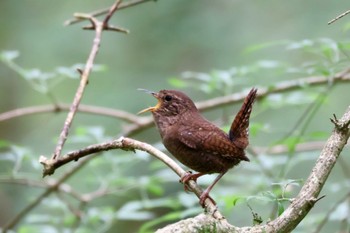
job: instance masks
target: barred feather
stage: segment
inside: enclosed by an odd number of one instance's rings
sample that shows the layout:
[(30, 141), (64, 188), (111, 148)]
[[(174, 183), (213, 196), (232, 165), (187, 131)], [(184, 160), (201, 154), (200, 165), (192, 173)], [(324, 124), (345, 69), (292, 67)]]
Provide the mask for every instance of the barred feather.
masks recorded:
[(253, 104), (255, 100), (257, 92), (257, 88), (253, 88), (246, 97), (242, 106), (231, 125), (231, 127), (229, 133), (229, 137), (232, 142), (238, 147), (242, 149), (244, 149), (248, 146), (249, 142), (248, 136), (249, 134), (249, 120), (252, 109)]

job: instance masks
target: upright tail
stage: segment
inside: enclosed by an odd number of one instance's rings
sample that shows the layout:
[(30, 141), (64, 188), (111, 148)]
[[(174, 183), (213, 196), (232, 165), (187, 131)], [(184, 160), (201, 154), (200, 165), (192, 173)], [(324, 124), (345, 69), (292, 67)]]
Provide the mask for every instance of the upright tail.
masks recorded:
[(253, 104), (255, 100), (257, 92), (257, 88), (252, 88), (251, 90), (245, 99), (243, 104), (241, 108), (231, 125), (231, 127), (229, 133), (229, 137), (232, 142), (238, 147), (242, 149), (244, 149), (248, 146), (249, 142), (248, 136), (249, 134), (249, 120), (252, 109)]

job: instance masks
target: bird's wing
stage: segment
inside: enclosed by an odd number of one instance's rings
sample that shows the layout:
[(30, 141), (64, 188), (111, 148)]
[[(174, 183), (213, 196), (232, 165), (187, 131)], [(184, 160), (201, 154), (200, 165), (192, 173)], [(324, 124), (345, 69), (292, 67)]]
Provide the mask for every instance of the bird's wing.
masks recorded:
[(243, 160), (250, 160), (243, 154), (241, 149), (236, 147), (229, 139), (228, 135), (222, 131), (216, 130), (212, 130), (217, 127), (209, 122), (202, 122), (202, 124), (197, 125), (197, 124), (186, 127), (182, 127), (182, 129), (178, 131), (180, 135), (178, 137), (181, 142), (190, 148), (208, 153), (217, 154), (227, 158), (234, 157), (238, 157)]

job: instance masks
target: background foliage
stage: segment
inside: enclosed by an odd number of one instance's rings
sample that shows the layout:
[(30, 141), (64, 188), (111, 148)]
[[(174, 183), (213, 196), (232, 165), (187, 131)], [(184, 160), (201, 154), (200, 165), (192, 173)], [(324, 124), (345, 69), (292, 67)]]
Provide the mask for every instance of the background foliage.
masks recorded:
[[(265, 222), (282, 212), (290, 199), (298, 192), (332, 127), (328, 118), (334, 113), (341, 115), (349, 103), (349, 84), (332, 85), (331, 76), (349, 67), (348, 23), (346, 18), (330, 26), (325, 23), (347, 9), (346, 1), (338, 1), (336, 5), (328, 1), (258, 1), (160, 0), (117, 12), (112, 19), (113, 24), (130, 29), (129, 35), (105, 32), (95, 69), (83, 99), (84, 104), (120, 109), (133, 113), (155, 103), (153, 99), (135, 90), (140, 87), (154, 90), (174, 88), (184, 90), (195, 100), (203, 100), (238, 92), (254, 86), (272, 88), (282, 81), (314, 76), (330, 77), (329, 84), (317, 87), (304, 86), (294, 91), (271, 95), (257, 102), (252, 116), (251, 145), (257, 156), (250, 155), (252, 162), (243, 164), (228, 173), (214, 190), (212, 194), (219, 203), (219, 207), (232, 224), (239, 226), (252, 225), (254, 212)], [(124, 232), (147, 231), (201, 212), (197, 198), (185, 193), (176, 176), (162, 164), (144, 153), (112, 151), (98, 155), (67, 181), (62, 189), (47, 197), (17, 225), (17, 232), (113, 232), (120, 228)], [(92, 43), (93, 32), (80, 30), (80, 24), (63, 28), (62, 23), (75, 12), (90, 12), (110, 5), (114, 1), (15, 1), (5, 0), (0, 2), (1, 61), (0, 66), (0, 112), (27, 106), (71, 102), (78, 83), (77, 67), (82, 67)], [(74, 164), (69, 164), (49, 178), (41, 179), (41, 167), (38, 161), (39, 155), (52, 153), (65, 117), (65, 113), (48, 113), (0, 121), (0, 207), (0, 225), (4, 225), (39, 195)], [(320, 232), (349, 232), (350, 209), (349, 204), (349, 149), (346, 148), (322, 193), (326, 196), (304, 220), (295, 232), (312, 232), (328, 214), (328, 221)], [(126, 123), (118, 119), (95, 115), (78, 114), (74, 122), (65, 152), (122, 135)], [(226, 129), (239, 106), (224, 107), (206, 112), (206, 117)], [(134, 138), (152, 143), (162, 148), (157, 131), (152, 128), (137, 134)], [(283, 144), (288, 150), (273, 154), (268, 148)], [(299, 150), (297, 144), (312, 142), (312, 150)], [(207, 185), (213, 180), (214, 175), (199, 179), (200, 184)]]

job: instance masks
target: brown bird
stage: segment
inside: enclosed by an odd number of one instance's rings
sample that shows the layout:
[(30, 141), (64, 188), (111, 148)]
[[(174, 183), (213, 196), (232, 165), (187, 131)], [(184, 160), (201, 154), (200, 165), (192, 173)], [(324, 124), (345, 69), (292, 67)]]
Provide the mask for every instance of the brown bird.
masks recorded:
[(161, 136), (164, 145), (171, 154), (183, 164), (199, 173), (193, 174), (189, 172), (184, 176), (179, 180), (186, 185), (186, 181), (192, 180), (196, 181), (198, 177), (206, 174), (219, 173), (214, 182), (200, 195), (200, 203), (203, 207), (206, 199), (209, 198), (215, 203), (209, 194), (212, 188), (227, 171), (242, 161), (250, 161), (245, 155), (245, 148), (249, 145), (248, 134), (249, 120), (253, 104), (256, 97), (257, 89), (253, 88), (245, 99), (243, 105), (232, 123), (228, 134), (201, 116), (193, 101), (186, 95), (180, 91), (172, 90), (162, 90), (157, 93), (145, 90), (154, 96), (158, 101), (157, 105), (143, 110), (138, 113), (151, 111)]

